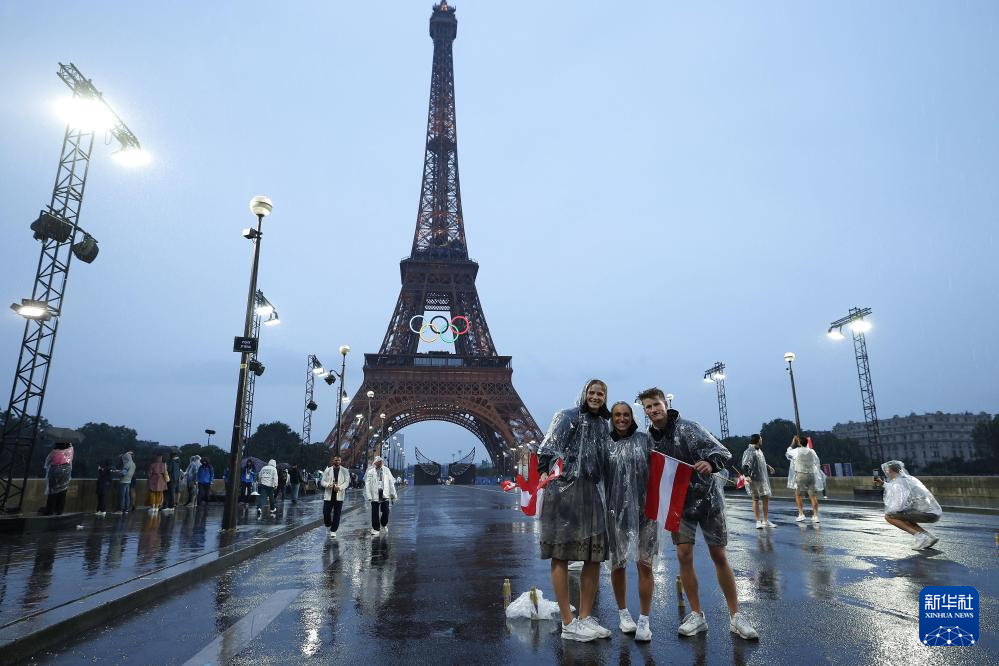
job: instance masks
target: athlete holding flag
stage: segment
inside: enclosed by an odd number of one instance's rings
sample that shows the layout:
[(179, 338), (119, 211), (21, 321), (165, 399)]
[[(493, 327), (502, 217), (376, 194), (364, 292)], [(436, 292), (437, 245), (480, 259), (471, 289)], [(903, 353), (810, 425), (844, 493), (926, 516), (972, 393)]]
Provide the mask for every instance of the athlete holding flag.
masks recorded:
[[(638, 398), (650, 423), (649, 432), (654, 450), (692, 468), (677, 529), (671, 533), (673, 542), (676, 546), (681, 578), (692, 611), (681, 624), (678, 631), (681, 635), (692, 636), (707, 630), (707, 622), (701, 608), (698, 590), (698, 581), (693, 563), (693, 548), (699, 525), (715, 567), (718, 581), (727, 603), (730, 616), (730, 630), (745, 639), (758, 639), (758, 633), (739, 610), (735, 578), (726, 556), (727, 530), (724, 499), (720, 480), (712, 475), (723, 470), (731, 457), (731, 452), (698, 423), (681, 418), (678, 411), (667, 408), (664, 393), (658, 388), (650, 388), (639, 394)], [(650, 479), (655, 476), (650, 468)]]

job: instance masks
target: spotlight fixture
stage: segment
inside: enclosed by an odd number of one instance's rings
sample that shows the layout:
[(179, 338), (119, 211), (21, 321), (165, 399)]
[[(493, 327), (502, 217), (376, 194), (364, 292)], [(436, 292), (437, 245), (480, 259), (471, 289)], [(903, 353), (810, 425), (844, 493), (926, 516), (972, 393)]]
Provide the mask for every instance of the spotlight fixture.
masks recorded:
[(265, 371), (265, 367), (262, 363), (255, 359), (250, 359), (247, 366), (249, 370), (255, 374), (258, 377), (263, 375)]
[(41, 211), (40, 215), (35, 221), (31, 223), (30, 228), (34, 233), (33, 235), (36, 240), (52, 240), (60, 243), (64, 242), (70, 238), (72, 234), (72, 225), (66, 220), (47, 211)]
[(99, 252), (99, 248), (96, 240), (89, 234), (85, 232), (83, 239), (73, 245), (71, 249), (74, 255), (80, 260), (88, 264), (92, 263), (96, 258)]
[(315, 411), (318, 407), (317, 403), (311, 400), (307, 403), (306, 408), (310, 411)]
[(333, 372), (329, 372), (323, 377), (323, 381), (332, 386), (336, 380), (336, 376)]
[(44, 321), (51, 319), (52, 313), (48, 306), (47, 302), (29, 299), (22, 299), (20, 304), (12, 303), (10, 307), (19, 315), (28, 319)]

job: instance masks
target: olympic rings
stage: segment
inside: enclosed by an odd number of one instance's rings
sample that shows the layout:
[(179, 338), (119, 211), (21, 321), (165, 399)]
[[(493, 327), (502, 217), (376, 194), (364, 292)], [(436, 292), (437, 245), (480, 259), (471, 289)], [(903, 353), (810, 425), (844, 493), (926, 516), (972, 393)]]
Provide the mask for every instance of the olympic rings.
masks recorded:
[[(468, 333), (470, 329), (470, 322), (468, 316), (460, 315), (453, 317), (449, 320), (444, 315), (434, 315), (428, 323), (423, 323), (418, 329), (415, 325), (415, 319), (425, 320), (424, 315), (414, 315), (409, 322), (409, 327), (412, 332), (419, 335), (422, 341), (428, 343), (439, 341), (449, 344), (454, 344), (458, 337)], [(464, 323), (464, 327), (461, 331), (455, 323), (461, 319)], [(432, 337), (425, 335), (428, 328), (432, 334)], [(439, 319), (444, 324), (435, 324)]]

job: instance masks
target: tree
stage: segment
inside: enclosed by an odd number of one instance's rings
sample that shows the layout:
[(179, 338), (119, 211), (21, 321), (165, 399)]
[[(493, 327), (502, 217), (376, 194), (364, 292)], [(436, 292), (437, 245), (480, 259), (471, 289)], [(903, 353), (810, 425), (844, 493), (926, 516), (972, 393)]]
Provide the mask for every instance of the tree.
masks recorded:
[(984, 421), (977, 423), (972, 432), (972, 437), (976, 452), (979, 458), (995, 461), (999, 458), (999, 415), (997, 415), (990, 421)]

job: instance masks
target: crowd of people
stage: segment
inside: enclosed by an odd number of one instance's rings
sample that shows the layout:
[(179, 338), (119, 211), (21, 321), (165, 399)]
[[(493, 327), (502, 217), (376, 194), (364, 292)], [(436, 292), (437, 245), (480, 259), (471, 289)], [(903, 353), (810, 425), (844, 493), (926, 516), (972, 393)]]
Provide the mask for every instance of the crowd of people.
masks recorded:
[[(537, 471), (545, 488), (540, 513), (540, 554), (550, 561), (552, 583), (560, 611), (562, 639), (587, 642), (612, 635), (592, 614), (602, 561), (610, 563), (612, 588), (619, 610), (619, 629), (641, 641), (652, 640), (649, 620), (655, 584), (652, 573), (663, 528), (645, 515), (651, 453), (658, 452), (692, 468), (676, 530), (668, 533), (676, 549), (680, 580), (691, 610), (678, 626), (678, 634), (689, 637), (708, 630), (708, 623), (700, 603), (699, 582), (694, 565), (694, 545), (699, 534), (706, 544), (728, 612), (730, 631), (743, 639), (758, 640), (759, 634), (740, 610), (735, 578), (727, 558), (728, 531), (723, 485), (741, 475), (752, 501), (757, 530), (777, 527), (769, 518), (769, 498), (772, 494), (771, 476), (776, 472), (764, 457), (762, 436), (754, 434), (737, 470), (731, 466), (732, 453), (699, 423), (681, 417), (678, 411), (668, 406), (663, 391), (654, 387), (641, 392), (637, 398), (650, 425), (641, 433), (629, 402), (620, 401), (607, 408), (607, 384), (597, 378), (587, 383), (574, 407), (557, 412), (537, 453)], [(913, 549), (930, 548), (939, 538), (921, 525), (938, 521), (943, 511), (923, 484), (907, 473), (901, 461), (888, 461), (882, 466), (885, 476), (874, 479), (884, 490), (886, 522), (914, 536)], [(787, 487), (794, 490), (798, 514), (795, 522), (806, 522), (802, 494), (809, 495), (812, 524), (820, 523), (818, 495), (825, 488), (825, 476), (812, 445), (796, 435), (785, 453), (790, 464)], [(636, 622), (627, 606), (626, 567), (634, 561), (638, 574), (639, 617)], [(578, 615), (569, 604), (569, 570), (580, 570)]]

